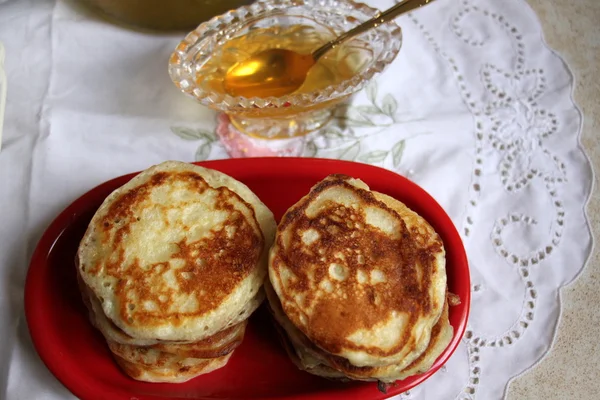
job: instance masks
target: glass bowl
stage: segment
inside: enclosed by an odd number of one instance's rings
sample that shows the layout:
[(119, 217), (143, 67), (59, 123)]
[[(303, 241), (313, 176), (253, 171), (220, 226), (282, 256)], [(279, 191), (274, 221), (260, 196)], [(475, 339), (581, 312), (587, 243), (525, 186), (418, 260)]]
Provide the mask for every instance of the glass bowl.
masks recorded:
[(381, 25), (349, 41), (328, 53), (312, 68), (304, 85), (295, 92), (284, 96), (267, 98), (231, 96), (225, 92), (218, 77), (222, 77), (231, 66), (257, 52), (275, 47), (292, 49), (302, 54), (309, 53), (331, 39), (376, 15), (379, 11), (364, 4), (348, 0), (264, 0), (225, 13), (204, 23), (188, 34), (176, 48), (169, 60), (169, 73), (175, 85), (204, 105), (227, 114), (237, 129), (251, 136), (262, 138), (284, 138), (304, 135), (322, 127), (331, 119), (333, 107), (364, 87), (373, 76), (381, 71), (396, 58), (402, 43), (401, 27), (392, 22)]

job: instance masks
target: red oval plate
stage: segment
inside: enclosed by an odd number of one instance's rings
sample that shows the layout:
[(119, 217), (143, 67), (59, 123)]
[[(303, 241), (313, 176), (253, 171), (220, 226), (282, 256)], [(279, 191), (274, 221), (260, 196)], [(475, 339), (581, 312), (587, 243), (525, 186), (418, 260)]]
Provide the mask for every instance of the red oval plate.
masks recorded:
[(447, 269), (449, 290), (461, 297), (461, 304), (450, 309), (450, 321), (455, 330), (452, 342), (428, 372), (398, 382), (384, 394), (379, 391), (376, 384), (356, 382), (346, 384), (329, 381), (298, 370), (288, 359), (264, 310), (260, 310), (252, 316), (243, 344), (237, 349), (226, 367), (182, 384), (147, 383), (135, 381), (122, 373), (114, 362), (102, 337), (90, 324), (76, 284), (74, 258), (80, 240), (92, 216), (108, 194), (131, 179), (135, 174), (125, 175), (106, 182), (91, 190), (72, 203), (52, 223), (43, 235), (32, 257), (25, 287), (25, 310), (30, 332), (38, 353), (51, 372), (79, 398), (144, 400), (193, 398), (198, 399), (226, 398), (231, 399), (381, 399), (408, 390), (426, 379), (444, 364), (457, 347), (465, 330), (470, 304), (470, 279), (467, 261), (462, 241), (449, 217), (432, 197), (414, 183), (390, 171), (368, 165), (334, 160), (299, 158), (247, 158), (204, 162), (197, 164), (221, 171), (247, 184), (273, 212), (278, 220), (287, 209), (309, 191), (314, 184), (333, 173), (341, 173), (362, 179), (373, 189), (397, 198), (429, 221), (444, 241), (447, 253)]

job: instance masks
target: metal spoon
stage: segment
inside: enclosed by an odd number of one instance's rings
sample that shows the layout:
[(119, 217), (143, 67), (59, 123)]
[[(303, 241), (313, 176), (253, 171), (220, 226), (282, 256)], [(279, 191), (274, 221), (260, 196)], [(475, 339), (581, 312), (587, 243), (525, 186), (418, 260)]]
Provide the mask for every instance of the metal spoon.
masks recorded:
[(230, 68), (225, 76), (224, 83), (225, 90), (232, 96), (257, 97), (282, 96), (294, 92), (303, 84), (309, 71), (322, 56), (332, 49), (349, 39), (379, 25), (394, 19), (398, 16), (430, 3), (435, 0), (406, 0), (380, 13), (373, 18), (359, 25), (322, 46), (311, 53), (303, 55), (291, 50), (281, 49), (269, 49), (254, 55), (243, 61), (237, 63)]

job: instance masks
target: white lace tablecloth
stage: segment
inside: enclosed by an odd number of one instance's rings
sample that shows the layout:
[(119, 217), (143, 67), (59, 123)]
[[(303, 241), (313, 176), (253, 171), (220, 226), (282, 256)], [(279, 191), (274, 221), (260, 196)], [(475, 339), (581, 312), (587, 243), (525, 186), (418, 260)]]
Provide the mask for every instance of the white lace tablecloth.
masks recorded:
[[(345, 116), (340, 116), (322, 133), (272, 147), (238, 136), (224, 119), (186, 98), (172, 85), (166, 72), (167, 58), (181, 36), (134, 31), (114, 26), (69, 1), (33, 0), (0, 0), (0, 38), (6, 49), (8, 92), (0, 168), (0, 396), (9, 399), (63, 399), (71, 396), (40, 362), (30, 341), (23, 311), (23, 288), (29, 258), (40, 235), (55, 215), (83, 192), (112, 177), (170, 159), (191, 160), (278, 153), (350, 159), (379, 165), (409, 177), (430, 192), (449, 213), (462, 235), (470, 261), (473, 285), (472, 311), (466, 338), (446, 366), (422, 385), (399, 397), (407, 399), (502, 399), (509, 380), (536, 364), (550, 348), (561, 311), (559, 288), (572, 280), (581, 270), (591, 250), (592, 241), (584, 210), (592, 180), (591, 169), (578, 141), (583, 118), (571, 98), (573, 79), (563, 61), (543, 43), (539, 22), (524, 0), (443, 0), (398, 20), (404, 31), (404, 45), (396, 62), (370, 86), (354, 98)], [(390, 5), (392, 1), (368, 1), (381, 9)]]

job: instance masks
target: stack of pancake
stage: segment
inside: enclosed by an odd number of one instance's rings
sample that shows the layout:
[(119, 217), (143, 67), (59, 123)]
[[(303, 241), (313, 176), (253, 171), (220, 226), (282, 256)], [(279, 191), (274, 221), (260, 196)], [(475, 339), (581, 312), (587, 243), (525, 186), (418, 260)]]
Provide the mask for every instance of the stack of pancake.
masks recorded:
[(93, 218), (80, 244), (76, 261), (80, 288), (92, 322), (104, 336), (116, 361), (128, 375), (139, 380), (154, 382), (182, 382), (224, 366), (243, 338), (247, 320), (264, 299), (263, 283), (267, 273), (268, 250), (272, 243), (276, 228), (273, 215), (245, 185), (222, 173), (185, 163), (167, 162), (146, 170), (108, 196)]
[(330, 378), (390, 382), (428, 370), (450, 341), (453, 331), (449, 323), (444, 249), (442, 241), (431, 226), (420, 216), (395, 199), (373, 191), (362, 181), (341, 175), (332, 175), (312, 188), (310, 192), (286, 212), (279, 225), (269, 259), (269, 279), (266, 285), (268, 303), (283, 336), (289, 355), (299, 368), (317, 375)]

